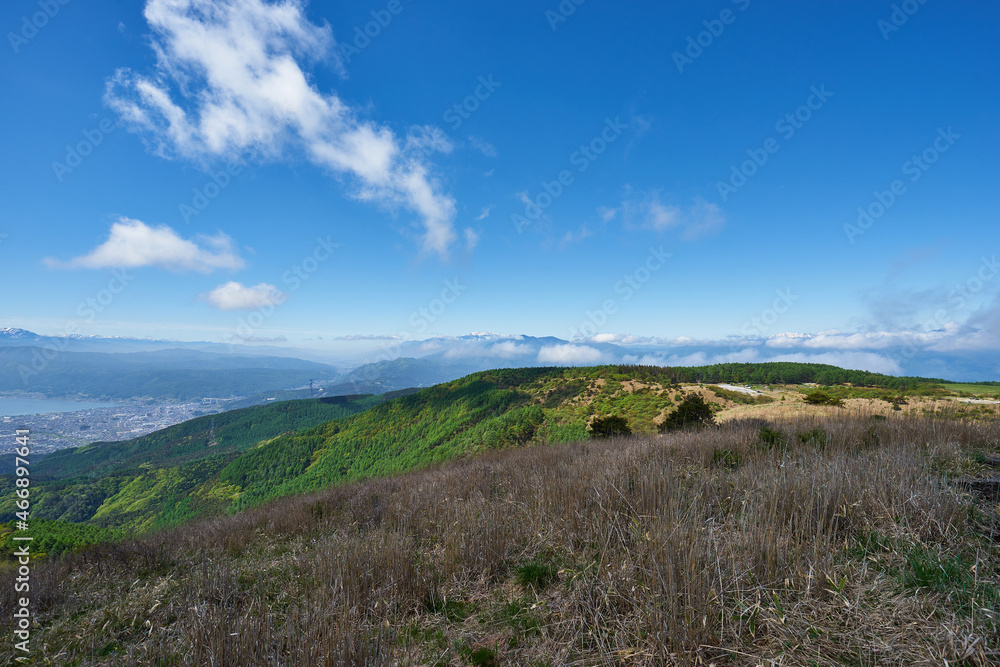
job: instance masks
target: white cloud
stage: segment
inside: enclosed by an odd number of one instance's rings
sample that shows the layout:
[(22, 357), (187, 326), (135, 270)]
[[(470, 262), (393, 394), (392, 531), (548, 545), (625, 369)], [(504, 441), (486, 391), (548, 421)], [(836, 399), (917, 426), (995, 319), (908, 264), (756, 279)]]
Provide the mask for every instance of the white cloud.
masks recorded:
[(332, 337), (331, 340), (342, 341), (371, 341), (394, 340), (402, 340), (402, 337), (398, 335), (378, 334), (371, 334), (369, 335), (344, 335)]
[(335, 43), (329, 26), (316, 26), (306, 20), (301, 0), (270, 3), (259, 0), (148, 0), (144, 14), (153, 32), (152, 45), (157, 61), (150, 76), (122, 68), (108, 82), (105, 100), (134, 130), (143, 133), (157, 154), (201, 161), (219, 157), (231, 158), (252, 152), (264, 158), (280, 159), (290, 146), (302, 151), (310, 162), (334, 172), (352, 175), (355, 181), (354, 197), (391, 207), (403, 206), (419, 214), (423, 227), (423, 250), (445, 255), (457, 236), (453, 228), (454, 200), (443, 192), (423, 159), (428, 150), (451, 150), (442, 133), (419, 127), (402, 141), (387, 127), (363, 119), (333, 92), (320, 92), (303, 68), (304, 63), (329, 59)]
[[(848, 333), (835, 330), (825, 330), (814, 333), (784, 332), (764, 337), (731, 336), (725, 339), (698, 339), (687, 337), (666, 338), (604, 333), (578, 339), (576, 342), (678, 348), (704, 347), (709, 350), (726, 347), (730, 353), (714, 352), (712, 356), (701, 359), (706, 363), (750, 361), (801, 360), (786, 355), (803, 354), (813, 355), (807, 361), (840, 365), (832, 355), (857, 355), (836, 357), (867, 364), (859, 368), (888, 373), (897, 366), (896, 358), (908, 359), (918, 354), (997, 350), (1000, 345), (999, 326), (990, 326), (990, 316), (1000, 323), (1000, 306), (993, 310), (983, 310), (983, 320), (972, 317), (964, 324), (951, 321), (941, 324), (939, 330), (925, 331), (916, 329), (882, 330)], [(690, 365), (698, 360), (675, 356), (664, 356), (663, 351), (652, 351), (641, 363), (676, 365)], [(637, 363), (642, 356), (626, 355), (623, 359), (629, 363)], [(756, 348), (759, 357), (751, 358), (744, 356)]]
[(642, 355), (623, 355), (622, 362), (628, 364), (660, 366), (662, 367), (671, 366), (695, 366), (704, 365), (708, 362), (709, 358), (705, 352), (700, 351), (686, 355), (669, 355), (665, 353), (653, 353)]
[[(678, 230), (684, 240), (694, 240), (703, 236), (718, 233), (725, 224), (725, 216), (718, 205), (696, 198), (690, 206), (686, 207), (665, 204), (661, 200), (661, 190), (655, 190), (638, 197), (624, 200), (618, 208), (599, 207), (598, 212), (604, 222), (612, 221), (620, 211), (626, 228), (639, 229), (646, 229), (661, 233), (671, 230)], [(631, 192), (628, 187), (625, 192)]]
[(593, 233), (584, 223), (577, 231), (570, 230), (565, 233), (560, 240), (559, 245), (562, 248), (572, 243), (581, 241), (593, 235)]
[(648, 132), (651, 127), (651, 122), (643, 116), (632, 114), (629, 125), (634, 128), (634, 134), (625, 148), (624, 155), (626, 160), (631, 150)]
[(718, 205), (699, 199), (687, 210), (685, 228), (682, 233), (682, 238), (686, 240), (693, 240), (707, 235), (711, 235), (719, 232), (725, 224), (725, 217)]
[(466, 248), (469, 252), (474, 249), (478, 243), (480, 237), (479, 233), (469, 227), (464, 230), (464, 235), (466, 243)]
[(608, 343), (623, 345), (670, 345), (681, 346), (687, 344), (685, 340), (691, 341), (694, 339), (670, 339), (659, 337), (638, 336), (631, 334), (600, 333), (588, 337), (576, 338), (577, 342)]
[(413, 150), (426, 154), (435, 152), (439, 152), (447, 154), (452, 152), (453, 145), (441, 129), (433, 126), (428, 125), (411, 128), (406, 141), (407, 148)]
[(491, 158), (496, 157), (498, 153), (496, 147), (481, 137), (470, 135), (469, 139), (471, 146), (482, 153), (487, 157)]
[(480, 358), (512, 359), (530, 354), (534, 351), (529, 345), (517, 343), (513, 341), (504, 341), (499, 343), (485, 344), (476, 342), (459, 344), (445, 351), (444, 357), (449, 359)]
[(252, 287), (245, 286), (238, 282), (232, 281), (219, 286), (203, 298), (211, 305), (221, 310), (252, 310), (263, 306), (280, 304), (287, 298), (287, 294), (283, 293), (274, 286), (266, 283), (261, 283)]
[(512, 341), (506, 341), (492, 345), (491, 352), (496, 356), (509, 358), (526, 354), (532, 351), (531, 346), (524, 344), (519, 344)]
[(288, 339), (283, 334), (275, 337), (264, 337), (251, 335), (243, 338), (237, 337), (231, 337), (228, 342), (235, 345), (244, 344), (260, 344), (287, 343)]
[(799, 353), (783, 354), (767, 358), (759, 361), (781, 361), (807, 363), (828, 364), (847, 369), (856, 369), (885, 374), (901, 374), (901, 369), (899, 364), (896, 360), (876, 353), (866, 352), (827, 352), (814, 354), (806, 353)]
[[(638, 206), (645, 218), (645, 225), (656, 231), (663, 231), (676, 226), (682, 222), (680, 208), (675, 206), (665, 206), (660, 202), (658, 192), (650, 197), (647, 201)], [(628, 202), (624, 205), (629, 206)]]
[(216, 269), (241, 269), (245, 261), (234, 251), (232, 239), (221, 232), (214, 236), (199, 236), (192, 240), (183, 239), (169, 226), (150, 227), (141, 221), (122, 217), (112, 225), (108, 239), (88, 254), (65, 262), (50, 258), (44, 260), (47, 265), (54, 268), (133, 268), (154, 266), (174, 271), (193, 271), (208, 273)]
[(484, 207), (480, 215), (475, 218), (476, 221), (480, 221), (488, 218), (493, 207), (492, 205), (487, 207)]
[[(970, 343), (979, 338), (978, 331), (964, 330), (962, 326), (954, 322), (945, 322), (940, 329), (930, 331), (906, 330), (845, 333), (837, 331), (820, 332), (815, 334), (799, 333), (781, 333), (768, 337), (764, 342), (765, 347), (786, 349), (795, 348), (834, 350), (884, 350), (911, 347), (924, 347), (941, 351), (960, 349), (976, 349)], [(997, 341), (985, 340), (983, 347), (988, 348), (995, 347)]]
[(597, 211), (603, 222), (607, 223), (614, 219), (619, 211), (614, 208), (602, 207), (598, 207)]
[(538, 351), (537, 359), (539, 363), (571, 364), (589, 364), (598, 363), (606, 360), (606, 355), (593, 347), (568, 344), (550, 345), (544, 346)]
[(622, 362), (631, 364), (665, 366), (699, 366), (723, 363), (740, 363), (789, 362), (828, 364), (850, 369), (857, 369), (889, 374), (901, 374), (901, 368), (896, 360), (881, 354), (859, 351), (787, 352), (769, 355), (763, 354), (760, 349), (751, 347), (723, 353), (710, 350), (699, 350), (684, 355), (670, 354), (662, 352), (642, 355), (623, 355)]

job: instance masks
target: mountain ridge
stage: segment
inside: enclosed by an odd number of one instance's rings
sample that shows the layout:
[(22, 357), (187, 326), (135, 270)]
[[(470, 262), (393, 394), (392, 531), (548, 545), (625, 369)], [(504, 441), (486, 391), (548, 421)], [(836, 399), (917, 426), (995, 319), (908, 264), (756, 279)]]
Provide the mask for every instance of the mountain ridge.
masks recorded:
[[(304, 409), (321, 404), (354, 404), (358, 411), (329, 421), (288, 423), (286, 428), (243, 438), (239, 447), (208, 448), (207, 416), (144, 437), (141, 442), (160, 441), (161, 460), (150, 459), (150, 449), (135, 451), (135, 441), (104, 443), (54, 453), (33, 463), (35, 510), (41, 518), (81, 521), (108, 528), (140, 530), (167, 526), (214, 513), (237, 511), (276, 498), (310, 491), (338, 483), (387, 475), (493, 450), (530, 444), (571, 442), (588, 438), (587, 424), (598, 416), (623, 415), (634, 433), (651, 433), (686, 394), (698, 393), (721, 406), (729, 403), (696, 384), (717, 382), (852, 385), (877, 387), (887, 397), (930, 386), (927, 379), (894, 377), (822, 365), (779, 362), (768, 364), (736, 364), (689, 368), (626, 366), (574, 367), (539, 367), (483, 371), (391, 399), (347, 397), (288, 402), (250, 410)], [(0, 502), (0, 512), (10, 515), (14, 497), (8, 493)], [(216, 414), (220, 434), (233, 413)], [(173, 437), (186, 429), (200, 435)], [(67, 498), (85, 498), (80, 503), (67, 505)], [(788, 397), (802, 399), (796, 389)]]

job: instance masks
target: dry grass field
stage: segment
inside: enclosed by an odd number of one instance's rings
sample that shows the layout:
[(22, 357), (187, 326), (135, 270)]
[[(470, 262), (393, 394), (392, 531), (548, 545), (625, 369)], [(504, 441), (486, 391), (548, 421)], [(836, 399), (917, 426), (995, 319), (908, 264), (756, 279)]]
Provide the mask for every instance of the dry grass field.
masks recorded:
[[(808, 405), (804, 400), (804, 395), (795, 388), (777, 387), (765, 391), (761, 395), (773, 398), (775, 402), (764, 405), (740, 405), (727, 401), (721, 401), (728, 406), (716, 416), (718, 422), (751, 417), (765, 419), (810, 418), (815, 416), (836, 417), (840, 416), (867, 417), (873, 415), (890, 416), (894, 415), (987, 418), (1000, 418), (1000, 403), (968, 403), (957, 397), (949, 395), (929, 396), (908, 396), (907, 403), (895, 412), (887, 401), (867, 398), (845, 398), (842, 407)], [(685, 386), (686, 391), (698, 393), (708, 400), (720, 402), (719, 398), (703, 387)]]
[[(676, 434), (508, 450), (391, 478), (342, 486), (120, 544), (107, 545), (34, 566), (32, 591), (38, 614), (29, 664), (46, 665), (703, 665), (994, 665), (999, 663), (1000, 516), (996, 503), (968, 494), (960, 480), (985, 473), (988, 455), (1000, 452), (1000, 424), (995, 420), (930, 419), (899, 413), (886, 420), (870, 418), (862, 405), (803, 412), (788, 402), (753, 407), (753, 416), (772, 419), (768, 425), (740, 418), (736, 407), (721, 427)], [(10, 636), (13, 587), (4, 586), (0, 603), (4, 636)], [(5, 664), (14, 657), (10, 640), (0, 648)]]

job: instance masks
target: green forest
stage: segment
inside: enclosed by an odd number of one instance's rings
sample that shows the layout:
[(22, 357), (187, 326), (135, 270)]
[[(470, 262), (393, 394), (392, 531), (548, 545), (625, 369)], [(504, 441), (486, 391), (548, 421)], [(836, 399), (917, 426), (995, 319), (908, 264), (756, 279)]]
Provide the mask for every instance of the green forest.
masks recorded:
[[(119, 540), (126, 536), (123, 532), (106, 529), (92, 525), (40, 519), (36, 519), (30, 522), (30, 530), (27, 534), (31, 535), (30, 550), (32, 557), (55, 556), (90, 545)], [(15, 521), (0, 525), (0, 553), (8, 555), (18, 548), (23, 546), (25, 542), (19, 542), (14, 539), (19, 533), (15, 526)]]
[[(379, 396), (363, 395), (281, 402), (203, 417), (130, 441), (89, 445), (57, 452), (38, 460), (32, 472), (33, 518), (83, 523), (103, 528), (143, 532), (179, 524), (198, 517), (234, 512), (275, 498), (310, 491), (341, 482), (375, 477), (428, 466), (489, 450), (538, 443), (570, 442), (589, 438), (587, 423), (594, 418), (623, 416), (631, 433), (655, 433), (658, 423), (686, 397), (679, 384), (703, 383), (852, 385), (856, 390), (923, 392), (937, 381), (920, 378), (901, 378), (816, 364), (769, 363), (765, 364), (727, 364), (688, 368), (617, 366), (502, 369), (482, 372), (415, 392)], [(13, 495), (0, 496), (0, 520), (13, 517)], [(709, 386), (722, 401), (731, 393)], [(213, 418), (216, 445), (210, 447)]]

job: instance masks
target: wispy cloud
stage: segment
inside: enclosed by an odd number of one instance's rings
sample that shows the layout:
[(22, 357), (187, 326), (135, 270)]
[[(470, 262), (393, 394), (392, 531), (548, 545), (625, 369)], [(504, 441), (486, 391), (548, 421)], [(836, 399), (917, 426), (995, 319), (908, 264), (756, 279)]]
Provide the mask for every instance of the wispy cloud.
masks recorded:
[(238, 338), (236, 344), (247, 344), (251, 343), (256, 344), (288, 343), (288, 339), (283, 334), (276, 337), (264, 337), (251, 335), (244, 338)]
[(87, 268), (91, 269), (157, 267), (175, 271), (192, 271), (207, 273), (217, 269), (237, 270), (244, 266), (244, 261), (236, 252), (231, 238), (221, 232), (214, 236), (197, 236), (192, 240), (184, 239), (168, 226), (151, 227), (141, 221), (122, 217), (112, 224), (108, 239), (88, 254), (66, 261), (49, 258), (44, 259), (46, 265), (53, 268)]
[(466, 250), (470, 251), (474, 249), (480, 240), (480, 234), (471, 228), (465, 228), (464, 233), (466, 246)]
[(828, 364), (850, 369), (859, 369), (888, 374), (898, 374), (902, 371), (899, 362), (890, 356), (872, 352), (850, 351), (800, 352), (769, 353), (756, 348), (745, 348), (732, 351), (700, 350), (682, 354), (674, 354), (655, 352), (643, 355), (626, 355), (621, 359), (624, 363), (644, 365), (667, 366), (699, 366), (726, 363), (790, 362)]
[(479, 342), (469, 343), (461, 343), (447, 349), (444, 355), (445, 358), (452, 359), (480, 358), (513, 359), (530, 355), (534, 351), (530, 346), (512, 341), (504, 341), (499, 343), (483, 343)]
[(204, 297), (205, 301), (214, 307), (223, 310), (252, 310), (263, 306), (280, 304), (287, 298), (287, 294), (283, 293), (273, 285), (262, 283), (249, 287), (233, 280), (214, 289)]
[(480, 215), (475, 218), (476, 221), (480, 221), (488, 218), (493, 207), (492, 205), (490, 206), (484, 207)]
[(305, 17), (301, 0), (270, 3), (260, 0), (148, 0), (144, 14), (153, 32), (151, 42), (157, 60), (151, 75), (121, 69), (108, 81), (105, 100), (135, 130), (143, 135), (157, 154), (202, 162), (219, 157), (233, 158), (253, 151), (264, 158), (279, 159), (290, 149), (301, 150), (309, 161), (325, 169), (354, 177), (353, 197), (391, 207), (404, 207), (419, 214), (423, 228), (423, 250), (445, 255), (457, 236), (453, 224), (455, 201), (443, 191), (425, 160), (427, 150), (446, 150), (448, 142), (426, 128), (417, 128), (399, 139), (390, 128), (362, 118), (334, 92), (321, 92), (311, 81), (304, 65), (332, 57), (334, 41), (330, 27), (313, 25)]
[(420, 153), (427, 154), (438, 152), (447, 154), (452, 152), (454, 148), (452, 143), (441, 129), (434, 126), (426, 125), (412, 128), (406, 138), (406, 148)]
[(651, 122), (646, 118), (640, 115), (632, 115), (629, 125), (634, 128), (634, 133), (624, 151), (624, 157), (627, 159), (632, 148), (647, 134), (651, 127)]
[(469, 140), (472, 147), (480, 152), (487, 157), (493, 158), (497, 156), (498, 154), (496, 147), (492, 144), (481, 137), (470, 135)]
[[(598, 212), (604, 222), (610, 222), (621, 212), (625, 228), (650, 230), (660, 233), (671, 231), (678, 231), (684, 240), (693, 240), (719, 232), (725, 225), (725, 216), (719, 206), (698, 198), (690, 205), (685, 207), (663, 203), (661, 199), (661, 190), (654, 190), (645, 194), (639, 193), (623, 200), (620, 206), (615, 208), (599, 207)], [(626, 188), (627, 194), (631, 194), (631, 189)]]
[(570, 230), (565, 233), (560, 240), (559, 247), (563, 248), (575, 242), (579, 242), (593, 235), (593, 232), (584, 224), (579, 227), (576, 231)]
[(402, 336), (398, 335), (388, 335), (372, 334), (370, 335), (345, 335), (333, 337), (330, 340), (341, 341), (375, 341), (398, 340), (403, 340)]

